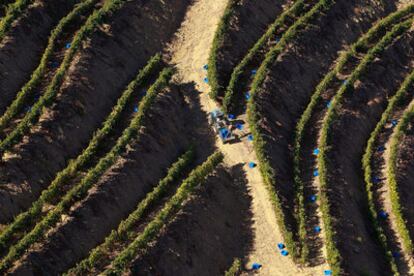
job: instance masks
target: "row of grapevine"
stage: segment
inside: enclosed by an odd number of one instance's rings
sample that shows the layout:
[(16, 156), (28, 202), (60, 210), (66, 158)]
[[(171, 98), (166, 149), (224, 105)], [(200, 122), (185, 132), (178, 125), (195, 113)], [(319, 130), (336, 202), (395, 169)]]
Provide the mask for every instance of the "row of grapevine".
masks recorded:
[[(414, 82), (414, 71), (406, 78), (400, 88), (390, 100), (386, 109), (382, 115), (380, 120), (376, 126), (375, 130), (370, 135), (362, 161), (366, 186), (367, 197), (373, 225), (377, 232), (379, 238), (386, 250), (386, 253), (391, 262), (395, 262), (391, 249), (391, 245), (388, 245), (386, 233), (384, 229), (378, 221), (380, 209), (376, 202), (380, 201), (377, 197), (375, 190), (378, 189), (374, 183), (374, 173), (375, 167), (373, 163), (377, 144), (387, 122), (392, 118), (393, 118), (397, 111), (404, 107), (404, 103), (410, 96), (409, 89)], [(407, 229), (405, 225), (396, 224), (400, 229), (396, 230), (399, 232), (399, 236), (403, 238), (406, 253), (409, 257), (411, 251), (406, 251), (412, 249), (412, 243), (409, 237)], [(398, 213), (399, 207), (395, 207), (394, 215), (401, 220), (402, 214)], [(395, 206), (399, 206), (398, 197), (396, 197), (397, 202), (394, 202)], [(395, 269), (394, 272), (398, 272)]]
[(32, 2), (33, 4), (33, 0), (16, 0), (14, 3), (9, 5), (7, 9), (6, 13), (2, 19), (1, 17), (0, 24), (0, 42), (4, 38), (11, 27), (13, 22), (20, 16), (23, 14), (23, 13)]
[(218, 48), (222, 45), (225, 34), (229, 27), (231, 17), (233, 16), (236, 6), (239, 4), (240, 0), (229, 0), (225, 11), (218, 26), (211, 48), (208, 63), (208, 74), (209, 84), (211, 88), (210, 95), (211, 98), (216, 99), (219, 94), (219, 90), (223, 89), (219, 86), (218, 76), (219, 74), (217, 70), (217, 64), (216, 66)]
[(33, 98), (33, 94), (45, 78), (49, 71), (54, 70), (51, 68), (51, 61), (59, 49), (58, 45), (58, 41), (63, 40), (66, 32), (78, 20), (87, 13), (94, 7), (98, 0), (85, 0), (75, 7), (68, 15), (63, 18), (52, 32), (49, 38), (47, 46), (42, 56), (40, 63), (33, 73), (30, 79), (21, 89), (17, 94), (16, 97), (8, 107), (5, 113), (0, 118), (0, 132), (3, 132), (4, 130), (11, 122), (28, 104), (29, 98)]
[(88, 38), (98, 25), (105, 21), (110, 15), (120, 9), (125, 4), (126, 0), (105, 0), (105, 1), (101, 9), (95, 11), (87, 20), (86, 22), (76, 34), (71, 43), (70, 49), (65, 54), (65, 56), (59, 68), (55, 74), (51, 82), (48, 86), (43, 94), (19, 123), (0, 143), (0, 152), (3, 152), (11, 147), (19, 141), (30, 128), (32, 124), (36, 123), (36, 122), (46, 107), (52, 104), (58, 92), (60, 87), (64, 80), (65, 76), (74, 57), (78, 50), (82, 45), (83, 41)]
[(303, 143), (316, 143), (317, 141), (304, 140), (305, 135), (310, 126), (315, 127), (320, 125), (316, 122), (319, 118), (321, 113), (326, 111), (326, 104), (322, 100), (326, 101), (326, 97), (322, 97), (329, 89), (335, 92), (343, 82), (337, 77), (345, 67), (348, 71), (353, 66), (349, 64), (356, 58), (362, 58), (364, 50), (371, 48), (377, 43), (386, 30), (388, 30), (402, 19), (414, 12), (414, 4), (404, 9), (396, 12), (383, 19), (373, 27), (355, 43), (351, 46), (349, 50), (342, 53), (336, 62), (335, 66), (323, 79), (318, 85), (313, 93), (310, 101), (298, 122), (296, 126), (294, 145), (294, 176), (296, 195), (296, 200), (298, 207), (299, 241), (305, 245), (308, 233), (305, 226), (307, 221), (307, 215), (305, 209), (305, 205), (304, 182), (302, 178), (303, 171), (301, 161), (304, 148)]
[(108, 263), (111, 259), (111, 254), (114, 250), (115, 246), (119, 247), (121, 244), (125, 244), (138, 235), (134, 230), (137, 224), (142, 223), (143, 218), (148, 215), (148, 210), (162, 202), (162, 198), (167, 194), (168, 190), (170, 190), (172, 185), (183, 176), (185, 172), (194, 160), (195, 150), (191, 148), (184, 154), (169, 169), (166, 177), (162, 179), (156, 187), (140, 202), (135, 210), (123, 221), (118, 226), (117, 230), (113, 230), (103, 243), (91, 251), (89, 256), (67, 272), (70, 275), (75, 275), (91, 273), (98, 265), (101, 267)]
[(225, 92), (225, 96), (223, 102), (223, 110), (228, 113), (234, 112), (240, 99), (245, 83), (244, 79), (249, 77), (246, 76), (249, 68), (254, 68), (256, 64), (254, 64), (256, 60), (260, 63), (264, 57), (261, 54), (267, 53), (267, 49), (268, 45), (271, 45), (271, 41), (276, 39), (279, 36), (284, 34), (280, 32), (284, 29), (288, 29), (289, 25), (288, 19), (297, 17), (303, 14), (311, 7), (310, 3), (306, 4), (304, 0), (298, 0), (289, 8), (284, 11), (269, 27), (263, 35), (249, 51), (238, 65), (234, 69), (231, 75), (231, 78)]
[[(257, 50), (259, 40), (263, 47), (266, 42), (271, 43), (266, 47), (270, 47), (276, 41), (276, 35), (281, 32), (284, 26), (280, 23), (276, 31), (275, 20), (284, 13), (283, 19), (287, 25), (292, 24), (286, 22), (294, 20), (295, 15), (291, 13), (288, 18), (286, 10), (291, 10), (291, 6), (297, 1), (283, 0), (276, 3), (268, 0), (264, 0), (255, 3), (247, 1), (227, 1), (227, 7), (217, 29), (215, 31), (215, 35), (209, 55), (208, 64), (208, 82), (211, 87), (209, 95), (214, 100), (222, 102), (225, 96), (226, 88), (230, 80), (232, 73), (237, 65), (241, 62), (252, 48)], [(294, 5), (298, 11), (304, 6), (303, 0), (299, 0), (300, 3)], [(266, 53), (264, 51), (260, 51), (262, 56)], [(251, 75), (247, 76), (250, 80)]]
[(55, 202), (59, 202), (65, 191), (66, 184), (78, 177), (80, 171), (86, 171), (92, 164), (91, 160), (98, 155), (99, 148), (111, 135), (112, 130), (120, 124), (122, 118), (122, 114), (125, 110), (127, 104), (135, 95), (137, 88), (141, 87), (149, 81), (150, 77), (156, 73), (161, 66), (161, 55), (159, 54), (152, 58), (144, 68), (138, 73), (136, 77), (128, 86), (122, 94), (114, 108), (103, 123), (101, 128), (96, 131), (89, 144), (75, 160), (70, 161), (68, 166), (60, 172), (57, 175), (49, 186), (47, 190), (43, 191), (37, 201), (33, 203), (30, 209), (18, 215), (12, 223), (3, 228), (0, 232), (0, 253), (7, 249), (11, 242), (19, 238), (42, 217), (42, 210), (46, 204), (52, 204)]
[(225, 276), (237, 276), (240, 272), (242, 268), (242, 264), (240, 259), (236, 258), (238, 259), (235, 259), (231, 267), (225, 272)]
[(86, 196), (89, 190), (109, 167), (113, 165), (122, 153), (126, 151), (129, 144), (134, 143), (140, 139), (140, 130), (147, 117), (146, 115), (154, 102), (159, 92), (166, 87), (173, 74), (173, 70), (168, 68), (163, 70), (155, 83), (150, 88), (140, 103), (138, 112), (134, 116), (128, 127), (124, 130), (122, 134), (117, 140), (115, 145), (104, 157), (100, 159), (96, 166), (90, 169), (82, 179), (66, 193), (56, 206), (28, 233), (14, 245), (10, 249), (7, 255), (0, 261), (0, 271), (4, 272), (32, 245), (44, 236), (48, 230), (58, 222), (62, 214), (66, 213), (74, 203)]
[[(396, 218), (397, 230), (402, 240), (403, 246), (406, 252), (411, 255), (414, 249), (413, 242), (404, 217), (400, 200), (400, 196), (397, 178), (397, 165), (398, 161), (397, 156), (400, 144), (408, 128), (414, 117), (414, 103), (412, 102), (404, 112), (390, 139), (389, 157), (386, 160), (386, 167), (387, 181), (386, 185), (388, 185), (390, 192), (391, 204), (392, 210)], [(413, 76), (410, 77), (410, 83), (404, 83), (409, 85), (413, 80)]]
[(136, 238), (123, 250), (122, 250), (112, 262), (109, 268), (102, 273), (105, 275), (120, 275), (127, 269), (131, 262), (137, 255), (139, 251), (147, 247), (149, 243), (155, 239), (161, 229), (170, 222), (171, 222), (179, 210), (181, 210), (185, 202), (197, 187), (204, 182), (207, 176), (212, 173), (217, 166), (222, 162), (224, 157), (221, 152), (216, 152), (209, 157), (206, 161), (191, 172), (189, 176), (185, 179), (172, 197), (156, 215), (154, 218)]
[(268, 69), (274, 62), (279, 55), (292, 40), (294, 40), (301, 30), (315, 18), (316, 18), (322, 13), (330, 9), (336, 2), (332, 0), (320, 0), (312, 9), (294, 23), (284, 34), (277, 45), (267, 53), (264, 61), (259, 68), (252, 85), (251, 99), (248, 104), (248, 120), (250, 125), (250, 129), (254, 137), (254, 148), (258, 158), (260, 167), (260, 171), (264, 182), (269, 192), (270, 197), (275, 210), (276, 217), (287, 247), (295, 259), (300, 258), (303, 251), (306, 256), (307, 249), (301, 249), (295, 241), (292, 233), (287, 230), (280, 200), (276, 190), (275, 189), (277, 177), (270, 163), (266, 153), (266, 142), (260, 131), (259, 124), (260, 115), (258, 113), (256, 102), (257, 93), (260, 93), (259, 88), (265, 78)]
[(351, 94), (352, 88), (355, 83), (367, 69), (369, 64), (373, 62), (377, 56), (381, 54), (385, 49), (389, 45), (393, 42), (393, 40), (405, 32), (410, 29), (413, 19), (410, 19), (402, 23), (397, 24), (382, 38), (380, 42), (370, 49), (367, 54), (358, 66), (352, 73), (347, 80), (346, 84), (341, 87), (334, 97), (331, 105), (323, 120), (323, 124), (320, 133), (320, 137), (318, 145), (320, 152), (317, 159), (319, 174), (321, 201), (321, 207), (322, 215), (325, 227), (325, 231), (327, 247), (328, 260), (335, 275), (340, 274), (342, 266), (342, 260), (336, 245), (335, 232), (333, 228), (329, 199), (326, 192), (329, 186), (328, 179), (329, 166), (328, 153), (330, 149), (329, 142), (330, 142), (329, 138), (330, 128), (336, 118), (337, 110), (340, 106), (341, 101), (345, 93), (350, 92)]
[(8, 6), (14, 1), (11, 0), (0, 0), (0, 21), (5, 14), (6, 14)]

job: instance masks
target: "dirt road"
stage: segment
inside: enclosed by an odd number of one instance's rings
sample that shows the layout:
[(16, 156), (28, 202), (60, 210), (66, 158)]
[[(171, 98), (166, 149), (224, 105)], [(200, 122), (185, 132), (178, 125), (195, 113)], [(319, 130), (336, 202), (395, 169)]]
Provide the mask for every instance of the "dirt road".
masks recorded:
[[(257, 167), (253, 169), (248, 168), (248, 162), (257, 162), (251, 142), (244, 139), (239, 143), (223, 145), (219, 140), (216, 145), (226, 156), (225, 161), (228, 166), (232, 166), (243, 163), (245, 168), (250, 192), (253, 199), (252, 205), (254, 236), (254, 246), (248, 257), (247, 269), (254, 261), (263, 265), (259, 273), (263, 275), (323, 275), (323, 267), (301, 268), (294, 264), (289, 257), (282, 257), (277, 248), (277, 243), (283, 242), (276, 220), (271, 203)], [(197, 0), (188, 11), (185, 19), (174, 40), (169, 47), (172, 63), (176, 64), (180, 80), (184, 82), (194, 82), (201, 93), (201, 105), (206, 113), (214, 109), (216, 105), (208, 96), (209, 87), (203, 80), (206, 76), (206, 71), (202, 68), (207, 62), (215, 31), (228, 0)], [(244, 124), (244, 130), (248, 132), (248, 125)]]

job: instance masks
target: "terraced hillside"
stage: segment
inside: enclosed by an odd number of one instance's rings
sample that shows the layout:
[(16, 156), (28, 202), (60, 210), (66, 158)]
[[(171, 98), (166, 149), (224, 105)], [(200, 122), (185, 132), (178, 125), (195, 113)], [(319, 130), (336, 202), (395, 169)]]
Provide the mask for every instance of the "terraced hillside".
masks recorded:
[(0, 275), (393, 275), (414, 275), (414, 189), (414, 149), (414, 1), (404, 0), (214, 0), (152, 0), (0, 0)]

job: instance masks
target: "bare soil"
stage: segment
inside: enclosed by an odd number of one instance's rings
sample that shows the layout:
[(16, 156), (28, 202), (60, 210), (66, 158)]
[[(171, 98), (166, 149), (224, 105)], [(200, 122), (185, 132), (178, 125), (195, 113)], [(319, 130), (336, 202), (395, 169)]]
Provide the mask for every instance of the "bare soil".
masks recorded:
[(156, 52), (161, 50), (179, 25), (190, 1), (174, 1), (166, 3), (160, 0), (154, 1), (136, 1), (127, 2), (124, 7), (110, 18), (110, 22), (95, 32), (76, 57), (66, 77), (55, 103), (40, 117), (40, 122), (33, 127), (30, 134), (24, 137), (23, 141), (14, 148), (12, 154), (0, 164), (1, 179), (0, 190), (0, 208), (6, 212), (0, 212), (0, 223), (8, 222), (17, 214), (28, 207), (61, 169), (65, 167), (69, 159), (76, 157), (87, 144), (93, 133), (97, 129), (108, 114), (126, 85)]
[(337, 237), (336, 243), (342, 257), (346, 274), (353, 275), (364, 273), (372, 275), (384, 275), (384, 271), (389, 271), (383, 252), (378, 243), (368, 215), (368, 208), (361, 162), (367, 141), (386, 107), (387, 99), (393, 95), (407, 74), (412, 70), (411, 65), (414, 53), (412, 49), (413, 43), (412, 32), (404, 35), (387, 49), (380, 59), (375, 60), (351, 92), (345, 94), (337, 119), (330, 129), (329, 144), (331, 148), (328, 154), (329, 165), (328, 176), (329, 187), (327, 191), (330, 201), (333, 220), (333, 227)]
[(252, 243), (252, 220), (250, 208), (250, 197), (248, 193), (244, 173), (242, 166), (237, 166), (227, 170), (221, 167), (203, 184), (170, 225), (164, 229), (156, 241), (143, 256), (138, 257), (131, 266), (130, 275), (222, 275), (231, 266), (234, 257), (242, 258), (247, 254)]
[(43, 52), (47, 45), (49, 34), (62, 17), (64, 17), (73, 7), (76, 1), (72, 0), (36, 0), (33, 4), (29, 6), (22, 16), (17, 19), (13, 24), (10, 30), (0, 44), (0, 115), (4, 112), (15, 96), (23, 84), (29, 80), (32, 73), (39, 63)]

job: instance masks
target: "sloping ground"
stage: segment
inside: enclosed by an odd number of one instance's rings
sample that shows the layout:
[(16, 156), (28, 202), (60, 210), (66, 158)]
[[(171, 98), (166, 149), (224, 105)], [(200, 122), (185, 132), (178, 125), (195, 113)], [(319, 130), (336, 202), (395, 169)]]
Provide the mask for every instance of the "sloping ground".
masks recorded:
[(144, 254), (135, 260), (130, 270), (129, 275), (222, 275), (227, 268), (231, 266), (234, 257), (243, 258), (247, 253), (252, 244), (251, 227), (250, 198), (248, 194), (242, 166), (237, 166), (227, 170), (222, 167), (217, 170), (214, 175), (209, 177), (206, 183), (199, 189), (172, 223), (164, 229), (157, 241)]
[(368, 214), (368, 209), (361, 166), (361, 161), (365, 145), (385, 108), (387, 99), (398, 89), (407, 74), (412, 70), (411, 63), (414, 56), (412, 49), (413, 44), (412, 31), (403, 36), (386, 49), (385, 53), (380, 56), (381, 59), (376, 59), (367, 72), (363, 74), (352, 90), (345, 94), (336, 118), (329, 131), (329, 143), (330, 149), (327, 155), (327, 161), (329, 159), (327, 196), (329, 199), (333, 228), (336, 233), (336, 243), (342, 259), (345, 273), (352, 275), (363, 273), (368, 273), (372, 275), (381, 275), (390, 269), (375, 236)]
[(151, 1), (143, 2), (138, 0), (129, 2), (118, 12), (112, 17), (110, 22), (95, 32), (88, 42), (76, 57), (67, 76), (54, 105), (46, 110), (40, 119), (40, 123), (35, 125), (28, 136), (24, 137), (23, 141), (13, 149), (13, 154), (2, 163), (0, 168), (3, 182), (0, 186), (0, 208), (8, 211), (0, 213), (0, 222), (5, 223), (22, 210), (26, 209), (52, 179), (57, 171), (61, 170), (66, 164), (69, 159), (75, 157), (87, 143), (95, 130), (110, 111), (123, 88), (136, 73), (156, 51), (160, 51), (180, 23), (189, 1), (174, 1), (166, 4), (162, 1)]
[(400, 144), (398, 152), (397, 170), (397, 174), (398, 192), (402, 208), (402, 212), (406, 221), (406, 226), (410, 234), (411, 240), (414, 240), (414, 122), (410, 121), (404, 136)]
[(132, 211), (148, 192), (152, 190), (165, 173), (166, 168), (195, 141), (199, 149), (198, 154), (199, 162), (207, 157), (213, 150), (208, 140), (208, 135), (197, 133), (195, 122), (189, 114), (194, 114), (197, 118), (197, 113), (192, 113), (191, 106), (186, 103), (183, 95), (176, 86), (159, 96), (157, 101), (149, 114), (149, 118), (143, 129), (143, 133), (138, 143), (130, 145), (128, 150), (100, 179), (89, 192), (86, 198), (72, 207), (70, 213), (62, 217), (62, 221), (48, 233), (47, 237), (41, 242), (32, 247), (29, 251), (13, 269), (12, 274), (18, 275), (25, 274), (59, 274), (64, 272), (77, 262), (86, 257), (89, 251), (103, 241), (106, 236)]
[[(98, 26), (76, 56), (55, 101), (19, 144), (4, 154), (0, 168), (0, 223), (7, 222), (29, 206), (67, 164), (81, 153), (111, 111), (119, 108), (117, 101), (126, 86), (156, 51), (164, 50), (165, 58), (177, 67), (176, 82), (157, 96), (153, 89), (146, 90), (154, 75), (134, 87), (133, 101), (123, 102), (118, 121), (105, 136), (84, 167), (76, 167), (55, 196), (30, 209), (28, 220), (20, 220), (16, 231), (0, 232), (0, 255), (0, 273), (19, 275), (59, 275), (73, 268), (82, 275), (120, 274), (127, 268), (130, 275), (221, 275), (238, 258), (242, 259), (243, 267), (249, 271), (254, 262), (263, 265), (257, 273), (264, 275), (322, 275), (324, 269), (331, 269), (340, 275), (392, 275), (395, 271), (381, 246), (373, 223), (369, 219), (367, 192), (361, 161), (368, 139), (391, 99), (414, 67), (414, 35), (408, 24), (392, 34), (399, 37), (386, 40), (380, 48), (353, 50), (352, 65), (337, 74), (339, 86), (328, 93), (336, 96), (332, 108), (322, 103), (326, 112), (322, 127), (309, 124), (312, 138), (321, 150), (317, 160), (321, 176), (313, 178), (313, 186), (322, 196), (311, 212), (324, 219), (321, 244), (327, 252), (329, 264), (322, 260), (308, 267), (297, 264), (296, 240), (291, 243), (290, 232), (297, 232), (298, 210), (293, 178), (293, 144), (296, 125), (318, 83), (333, 66), (339, 51), (345, 50), (376, 22), (394, 10), (397, 1), (357, 0), (320, 0), (327, 6), (307, 19), (301, 28), (287, 34), (278, 45), (282, 53), (278, 58), (268, 57), (259, 73), (267, 74), (262, 83), (256, 75), (253, 97), (249, 102), (249, 121), (253, 123), (250, 110), (259, 111), (257, 124), (248, 125), (245, 114), (236, 118), (243, 126), (236, 143), (224, 144), (218, 139), (216, 146), (225, 154), (224, 165), (211, 174), (215, 166), (209, 166), (203, 178), (210, 174), (206, 186), (200, 185), (202, 172), (198, 171), (189, 183), (181, 181), (186, 171), (171, 183), (170, 190), (158, 198), (150, 193), (166, 175), (167, 168), (194, 143), (197, 149), (197, 161), (184, 170), (204, 161), (213, 150), (214, 144), (206, 114), (218, 106), (209, 98), (205, 66), (216, 29), (228, 0), (194, 0), (166, 2), (162, 0), (132, 0)], [(411, 183), (413, 126), (410, 125), (398, 157), (398, 180), (404, 187), (399, 192), (412, 195)], [(153, 197), (152, 205), (122, 234), (117, 230), (147, 199)], [(401, 195), (402, 203), (412, 231), (412, 211), (412, 196)], [(274, 194), (266, 177), (267, 155), (276, 173)], [(92, 250), (114, 236), (113, 243), (98, 258)], [(279, 242), (288, 245), (289, 256), (283, 256), (277, 246)], [(280, 215), (275, 199), (279, 194), (285, 216)], [(266, 141), (265, 154), (258, 146), (262, 135)], [(143, 101), (137, 106), (143, 94), (157, 101)], [(287, 216), (287, 231), (279, 219)], [(165, 71), (164, 87), (172, 71)], [(249, 14), (242, 14), (240, 19), (250, 20)], [(224, 156), (217, 152), (217, 162), (221, 162)], [(254, 147), (262, 163), (258, 164)], [(196, 186), (195, 195), (187, 199)], [(230, 30), (233, 34), (242, 35), (239, 31)], [(242, 275), (256, 273), (245, 270)], [(400, 270), (402, 276), (409, 273), (405, 270)], [(254, 133), (248, 140), (251, 128)], [(312, 154), (313, 145), (307, 151)]]
[[(244, 0), (232, 0), (228, 3), (234, 3), (234, 8), (232, 9), (227, 22), (227, 28), (222, 35), (221, 40), (218, 44), (216, 50), (217, 58), (215, 62), (217, 69), (217, 78), (219, 89), (219, 96), (223, 96), (224, 89), (227, 85), (234, 67), (237, 65), (248, 51), (263, 34), (267, 28), (282, 12), (285, 6), (292, 4), (293, 0), (279, 0), (275, 1), (267, 0), (252, 1)], [(206, 50), (210, 48), (209, 46)]]
[(345, 46), (355, 41), (359, 36), (370, 28), (374, 22), (386, 14), (383, 8), (375, 1), (338, 1), (325, 13), (321, 14), (308, 25), (270, 67), (267, 72), (264, 82), (257, 90), (257, 108), (260, 118), (259, 126), (267, 144), (266, 151), (276, 175), (277, 190), (284, 210), (287, 225), (291, 232), (298, 233), (295, 219), (293, 165), (293, 142), (296, 123), (306, 106), (316, 85), (327, 71), (338, 55), (338, 51), (343, 50)]
[(31, 5), (27, 9), (24, 14), (13, 23), (12, 27), (0, 44), (0, 114), (2, 114), (15, 96), (21, 86), (29, 79), (31, 74), (38, 64), (45, 48), (47, 44), (47, 39), (51, 31), (58, 21), (69, 12), (77, 1), (73, 0), (68, 1), (64, 0), (37, 0)]

